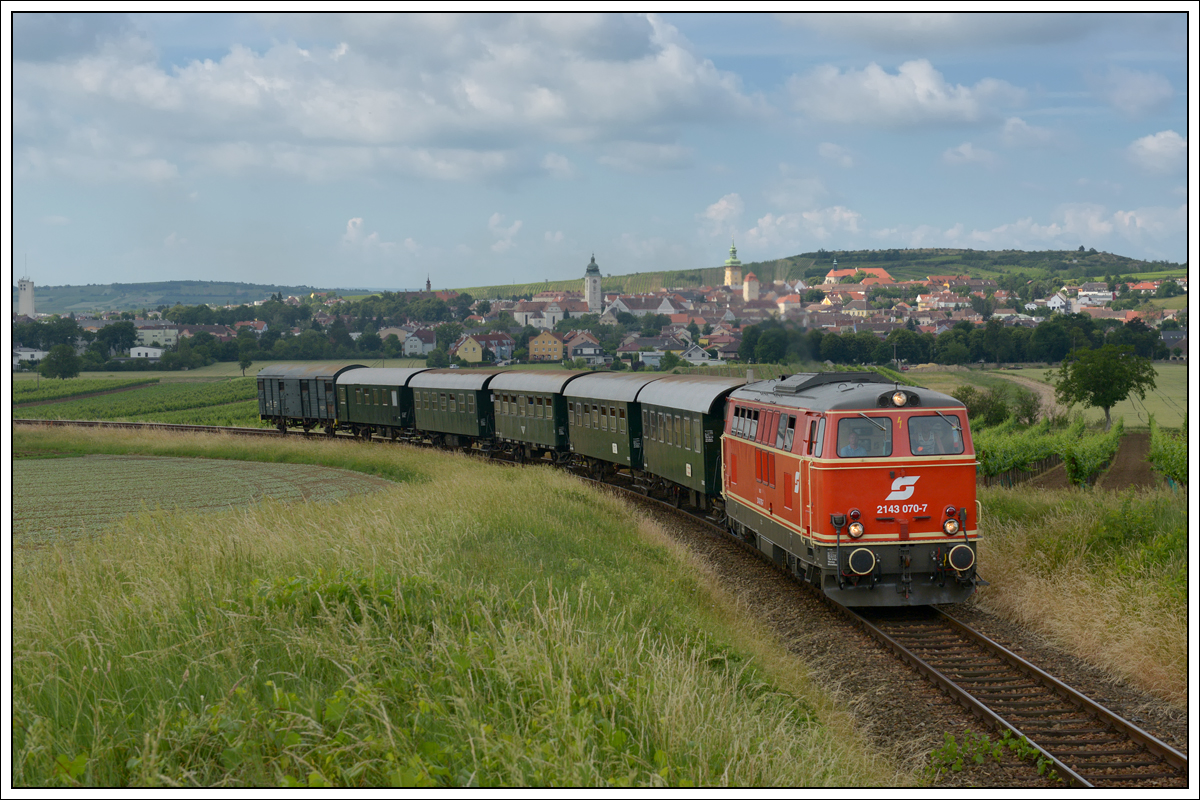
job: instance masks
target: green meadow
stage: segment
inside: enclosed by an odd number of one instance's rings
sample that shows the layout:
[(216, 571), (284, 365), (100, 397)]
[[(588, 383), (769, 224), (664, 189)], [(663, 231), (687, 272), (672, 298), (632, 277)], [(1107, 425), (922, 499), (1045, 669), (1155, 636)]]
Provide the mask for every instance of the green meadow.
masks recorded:
[(12, 781), (19, 787), (593, 786), (616, 787), (912, 785), (921, 781), (863, 743), (847, 714), (811, 682), (802, 665), (720, 589), (708, 569), (625, 503), (566, 474), (539, 468), (502, 468), (458, 455), (340, 441), (246, 441), (229, 437), (16, 428), (16, 462), (64, 463), (85, 452), (327, 465), (387, 478), (392, 484), (370, 493), (318, 501), (265, 499), (222, 511), (137, 509), (84, 540), (13, 550)]

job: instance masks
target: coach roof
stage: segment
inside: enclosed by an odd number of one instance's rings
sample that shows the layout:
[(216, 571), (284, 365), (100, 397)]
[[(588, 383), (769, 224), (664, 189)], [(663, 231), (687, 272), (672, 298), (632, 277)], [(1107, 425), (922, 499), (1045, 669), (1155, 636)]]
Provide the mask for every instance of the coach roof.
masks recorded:
[(276, 364), (263, 368), (258, 374), (258, 379), (284, 379), (317, 380), (334, 378), (346, 371), (354, 369), (362, 369), (366, 367), (360, 364), (338, 363), (304, 363), (300, 364)]
[(410, 379), (409, 386), (415, 388), (448, 389), (459, 389), (477, 391), (484, 389), (490, 380), (501, 373), (495, 370), (480, 371), (476, 370), (462, 370), (430, 369), (415, 375)]
[(619, 402), (633, 402), (637, 397), (639, 392), (646, 384), (662, 379), (665, 375), (648, 375), (641, 373), (594, 373), (577, 378), (570, 382), (563, 391), (564, 396)]
[(489, 389), (496, 391), (503, 390), (520, 392), (561, 393), (566, 384), (579, 376), (592, 374), (587, 371), (514, 370), (500, 373), (489, 385)]
[(685, 375), (671, 375), (645, 386), (637, 397), (638, 402), (657, 406), (706, 414), (713, 413), (714, 406), (733, 390), (745, 384), (745, 379), (719, 376)]
[(356, 370), (340, 375), (336, 382), (341, 385), (403, 386), (407, 386), (411, 378), (418, 373), (429, 370), (426, 368), (365, 368)]

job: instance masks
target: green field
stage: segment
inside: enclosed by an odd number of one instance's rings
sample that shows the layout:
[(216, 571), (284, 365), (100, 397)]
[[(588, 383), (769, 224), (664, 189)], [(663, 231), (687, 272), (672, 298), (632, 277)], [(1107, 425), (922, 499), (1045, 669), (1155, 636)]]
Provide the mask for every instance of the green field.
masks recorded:
[[(1113, 407), (1111, 414), (1113, 418), (1124, 417), (1126, 429), (1149, 429), (1149, 415), (1153, 415), (1161, 426), (1168, 429), (1177, 429), (1182, 425), (1188, 402), (1188, 367), (1184, 364), (1168, 364), (1156, 363), (1156, 388), (1147, 394), (1143, 400), (1133, 396)], [(996, 371), (992, 374), (1005, 380), (1008, 375), (1020, 376), (1049, 385), (1045, 369), (1027, 369), (1010, 371)], [(1077, 406), (1075, 410), (1082, 412), (1086, 421), (1093, 425), (1104, 421), (1103, 409), (1084, 409)]]
[(629, 786), (883, 786), (921, 783), (921, 765), (896, 766), (864, 741), (841, 704), (814, 688), (802, 664), (746, 610), (722, 592), (709, 570), (636, 509), (563, 473), (537, 468), (504, 468), (455, 455), (342, 441), (254, 440), (109, 431), (17, 430), (13, 447), (20, 454), (95, 452), (307, 462), (384, 474), (397, 485), (332, 503), (267, 501), (216, 513), (149, 511), (126, 517), (97, 537), (12, 552), (12, 782), (28, 787)]
[[(1116, 405), (1112, 410), (1112, 418), (1124, 417), (1126, 430), (1148, 429), (1150, 413), (1166, 429), (1178, 429), (1182, 424), (1188, 401), (1188, 367), (1184, 364), (1156, 363), (1156, 388), (1142, 400), (1134, 396)], [(985, 388), (1015, 385), (1027, 388), (1010, 377), (1023, 377), (1051, 388), (1051, 382), (1046, 378), (1047, 368), (1012, 370), (992, 370), (947, 369), (935, 371), (911, 371), (905, 374), (920, 385), (949, 394), (961, 386), (969, 385)], [(1081, 413), (1089, 425), (1102, 424), (1104, 417), (1103, 410), (1076, 406), (1071, 411)]]

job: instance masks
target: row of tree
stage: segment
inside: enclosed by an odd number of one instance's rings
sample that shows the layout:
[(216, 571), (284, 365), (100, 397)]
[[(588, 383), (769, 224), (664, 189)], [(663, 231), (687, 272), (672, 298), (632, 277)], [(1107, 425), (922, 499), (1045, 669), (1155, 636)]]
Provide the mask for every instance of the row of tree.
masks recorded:
[(1126, 324), (1108, 325), (1085, 314), (1056, 314), (1035, 327), (1005, 326), (996, 319), (979, 326), (963, 320), (941, 334), (921, 333), (910, 327), (893, 330), (882, 340), (872, 331), (832, 333), (819, 329), (805, 330), (773, 320), (744, 328), (738, 357), (744, 362), (783, 363), (798, 361), (828, 361), (838, 364), (884, 364), (895, 359), (910, 363), (963, 364), (985, 362), (1061, 362), (1072, 350), (1097, 348), (1105, 345), (1130, 346), (1136, 355), (1151, 359), (1164, 359), (1172, 355), (1158, 332), (1137, 318)]

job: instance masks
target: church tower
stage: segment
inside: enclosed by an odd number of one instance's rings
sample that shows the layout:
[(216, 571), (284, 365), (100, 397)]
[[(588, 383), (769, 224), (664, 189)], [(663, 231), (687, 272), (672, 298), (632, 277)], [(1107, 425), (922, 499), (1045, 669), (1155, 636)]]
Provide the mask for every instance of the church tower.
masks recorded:
[(585, 272), (583, 292), (584, 298), (588, 305), (588, 314), (600, 314), (602, 309), (601, 276), (599, 268), (595, 261), (593, 254), (590, 262)]
[(736, 247), (731, 239), (730, 258), (725, 261), (725, 285), (730, 287), (736, 289), (742, 285), (741, 264), (737, 257)]

